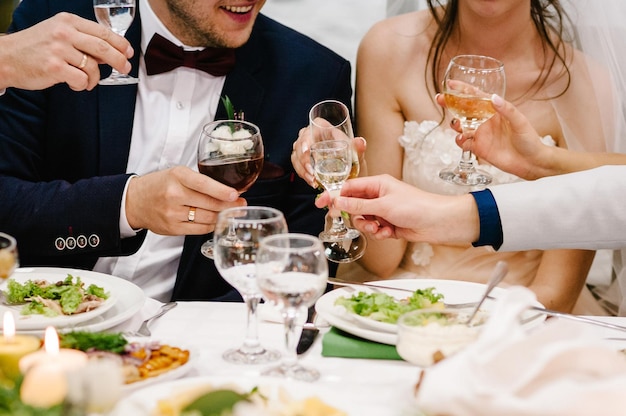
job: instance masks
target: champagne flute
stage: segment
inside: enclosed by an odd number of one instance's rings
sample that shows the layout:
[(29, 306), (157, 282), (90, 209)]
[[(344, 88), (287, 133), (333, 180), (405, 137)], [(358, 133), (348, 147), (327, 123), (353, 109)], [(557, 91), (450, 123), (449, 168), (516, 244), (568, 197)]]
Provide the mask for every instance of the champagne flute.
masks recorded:
[[(198, 145), (198, 168), (199, 172), (219, 182), (235, 188), (239, 193), (243, 193), (252, 186), (262, 171), (264, 158), (264, 148), (260, 130), (256, 125), (242, 120), (221, 120), (208, 123), (203, 127)], [(213, 240), (210, 239), (201, 246), (201, 251), (207, 258), (213, 258)]]
[[(326, 140), (313, 143), (311, 147), (311, 161), (316, 179), (331, 195), (333, 199), (340, 194), (341, 188), (348, 178), (353, 167), (351, 146), (344, 140)], [(347, 227), (342, 214), (334, 212), (331, 201), (331, 209), (330, 213), (332, 220), (331, 226), (319, 234), (319, 238), (324, 243), (326, 257), (333, 262), (342, 263), (352, 262), (360, 258), (364, 254), (367, 241), (356, 228)]]
[(247, 307), (247, 320), (246, 333), (243, 345), (236, 349), (227, 350), (222, 357), (229, 362), (247, 364), (258, 364), (277, 360), (281, 355), (277, 352), (268, 350), (261, 346), (258, 337), (258, 325), (257, 308), (262, 296), (257, 280), (255, 262), (260, 240), (266, 236), (287, 232), (287, 226), (286, 221), (282, 213), (274, 208), (248, 206), (231, 208), (223, 211), (218, 215), (214, 236), (214, 261), (217, 269), (225, 280), (235, 288), (242, 296)]
[[(463, 133), (471, 138), (479, 126), (493, 116), (496, 112), (490, 100), (493, 93), (504, 97), (505, 89), (505, 76), (503, 63), (491, 57), (476, 55), (461, 55), (455, 57), (451, 60), (444, 76), (443, 85), (443, 90), (446, 106), (453, 115), (460, 120)], [(492, 177), (485, 172), (477, 169), (474, 165), (474, 158), (470, 150), (463, 149), (461, 159), (456, 168), (442, 170), (439, 174), (440, 178), (452, 183), (469, 186), (486, 185), (492, 183)]]
[(328, 264), (324, 255), (324, 247), (320, 240), (313, 236), (302, 234), (279, 234), (266, 237), (261, 242), (257, 253), (256, 262), (257, 281), (265, 299), (281, 307), (285, 328), (285, 345), (286, 349), (281, 363), (264, 371), (263, 375), (283, 377), (305, 381), (316, 381), (320, 376), (317, 370), (304, 367), (299, 364), (296, 350), (299, 336), (296, 330), (299, 316), (306, 315), (307, 308), (313, 305), (318, 298), (324, 293), (328, 278)]
[(5, 233), (0, 233), (0, 279), (8, 279), (19, 265), (19, 262), (16, 239)]
[[(120, 36), (124, 36), (127, 30), (130, 26), (133, 20), (135, 13), (135, 0), (93, 0), (93, 5), (96, 19), (98, 23), (108, 28)], [(120, 73), (113, 67), (110, 76), (99, 81), (99, 85), (125, 85), (138, 83), (138, 79), (129, 75)]]

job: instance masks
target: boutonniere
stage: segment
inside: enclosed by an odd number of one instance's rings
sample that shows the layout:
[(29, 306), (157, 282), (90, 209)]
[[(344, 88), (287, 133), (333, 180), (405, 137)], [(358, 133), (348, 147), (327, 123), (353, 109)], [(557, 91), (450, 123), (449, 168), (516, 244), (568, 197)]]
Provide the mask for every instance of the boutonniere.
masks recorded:
[(240, 112), (235, 111), (234, 106), (232, 102), (228, 96), (223, 96), (225, 97), (221, 97), (221, 101), (225, 109), (227, 115), (227, 119), (230, 120), (237, 120), (244, 121), (244, 112), (242, 111), (238, 111)]

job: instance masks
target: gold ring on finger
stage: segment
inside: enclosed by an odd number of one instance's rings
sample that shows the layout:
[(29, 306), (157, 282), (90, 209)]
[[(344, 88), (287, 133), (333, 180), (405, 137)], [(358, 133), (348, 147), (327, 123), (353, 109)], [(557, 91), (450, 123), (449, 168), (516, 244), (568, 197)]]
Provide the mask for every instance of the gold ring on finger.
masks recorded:
[(83, 56), (81, 61), (78, 67), (78, 68), (82, 70), (86, 66), (88, 61), (88, 57), (87, 54), (83, 53)]
[(192, 223), (195, 221), (196, 207), (190, 207), (188, 212), (188, 216), (187, 220)]

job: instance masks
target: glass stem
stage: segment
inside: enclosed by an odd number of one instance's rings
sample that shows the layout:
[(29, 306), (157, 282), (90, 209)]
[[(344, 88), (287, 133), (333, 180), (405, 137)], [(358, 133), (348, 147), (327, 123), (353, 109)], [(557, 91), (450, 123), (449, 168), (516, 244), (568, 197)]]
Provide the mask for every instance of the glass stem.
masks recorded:
[(246, 335), (242, 346), (240, 349), (245, 353), (260, 353), (263, 349), (258, 338), (258, 322), (257, 313), (258, 307), (261, 297), (259, 296), (244, 296), (244, 301), (247, 307), (247, 312)]
[(297, 308), (289, 307), (283, 312), (285, 335), (285, 342), (286, 350), (283, 356), (282, 363), (283, 367), (294, 367), (297, 363), (297, 353), (296, 351), (298, 339), (296, 335), (296, 319), (298, 315), (298, 311)]
[[(457, 170), (459, 175), (461, 179), (466, 180), (469, 174), (473, 173), (475, 170), (472, 154), (471, 150), (467, 150), (463, 148), (461, 159), (458, 165)], [(464, 134), (469, 140), (473, 140), (474, 134), (474, 130), (470, 131), (465, 131)]]

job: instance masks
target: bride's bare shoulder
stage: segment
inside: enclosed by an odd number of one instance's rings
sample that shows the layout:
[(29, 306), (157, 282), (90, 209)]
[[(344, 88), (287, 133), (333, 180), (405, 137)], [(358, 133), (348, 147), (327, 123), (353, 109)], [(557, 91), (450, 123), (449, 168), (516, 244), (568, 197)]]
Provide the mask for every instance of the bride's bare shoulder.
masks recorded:
[(428, 10), (422, 10), (392, 17), (379, 21), (370, 28), (360, 43), (359, 50), (360, 54), (373, 54), (379, 59), (384, 58), (403, 57), (407, 57), (419, 51), (427, 51), (430, 46), (433, 36), (435, 25)]

